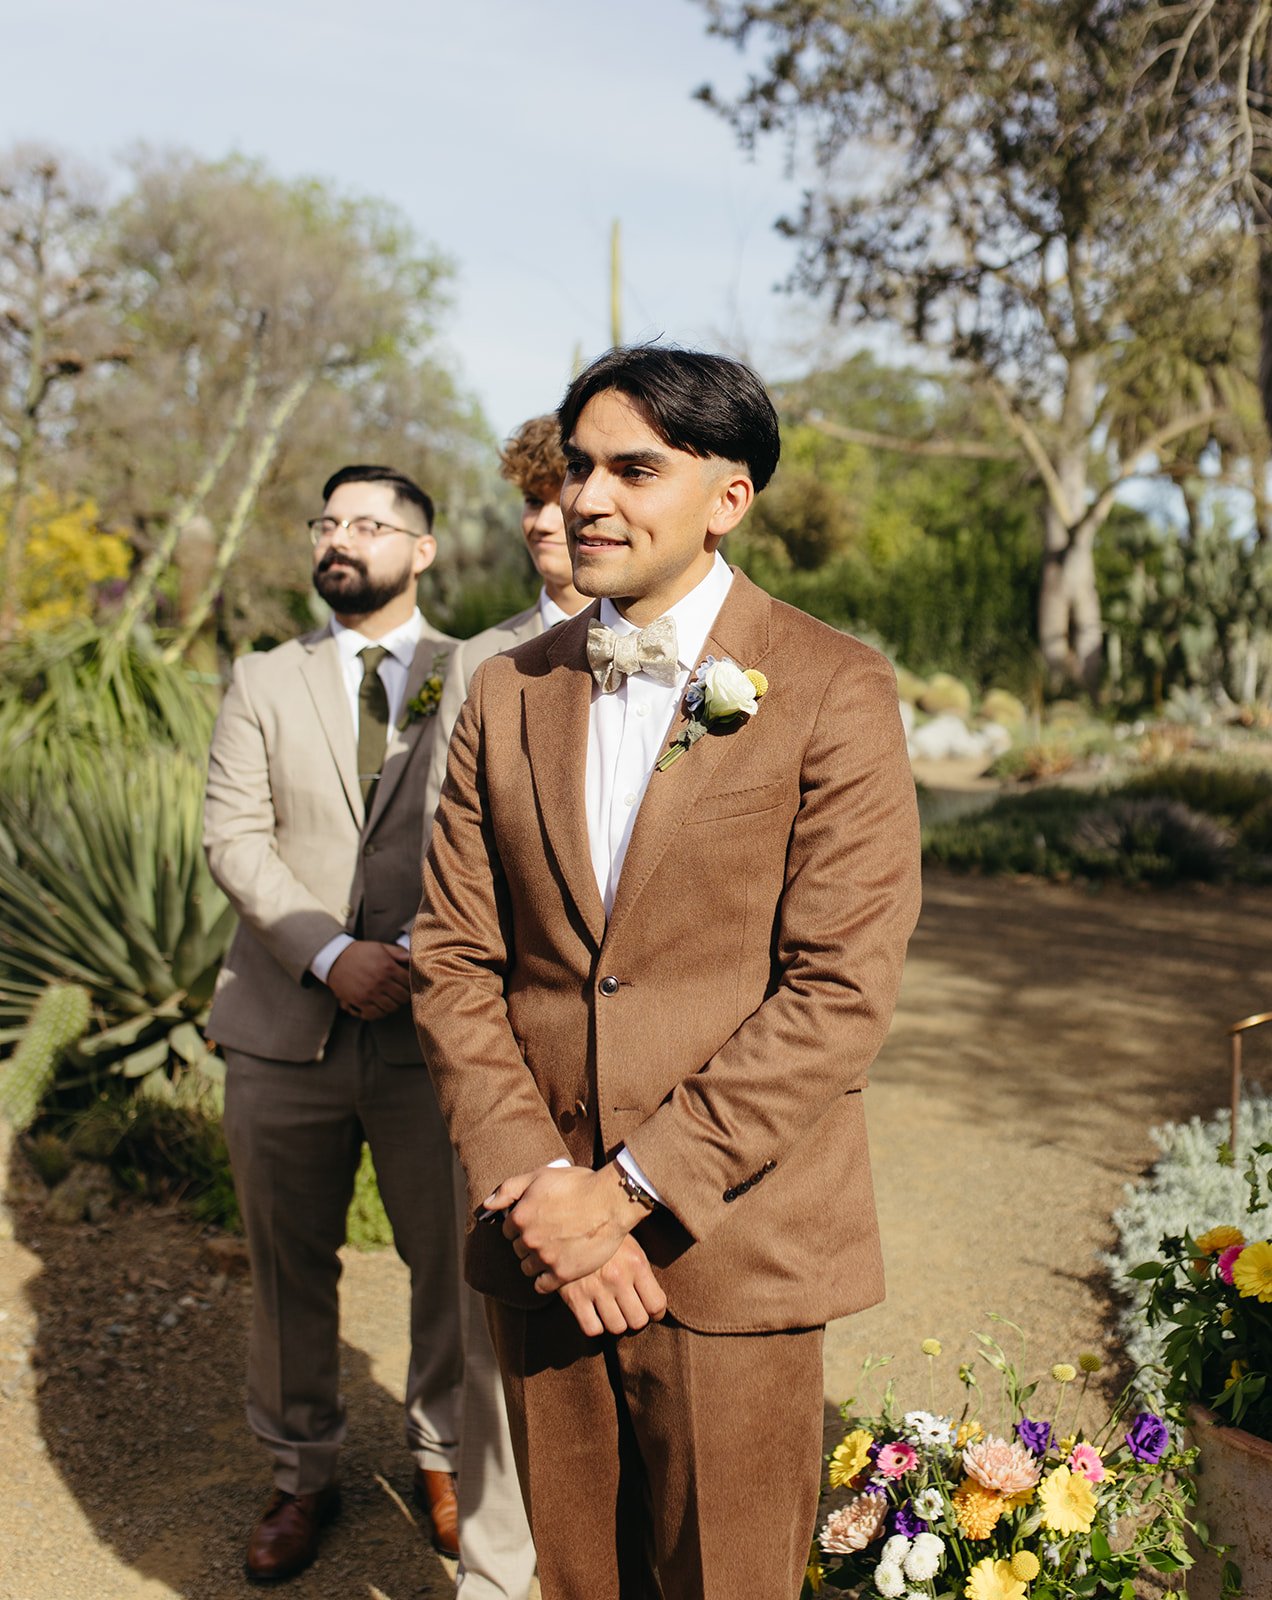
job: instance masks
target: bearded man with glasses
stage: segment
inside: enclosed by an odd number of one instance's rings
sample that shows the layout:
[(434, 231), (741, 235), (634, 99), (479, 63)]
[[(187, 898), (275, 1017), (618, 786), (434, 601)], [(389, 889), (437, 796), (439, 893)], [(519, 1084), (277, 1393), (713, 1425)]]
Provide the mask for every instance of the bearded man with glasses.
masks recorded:
[(453, 641), (428, 624), (416, 603), (417, 582), (436, 557), (432, 500), (411, 479), (385, 466), (349, 466), (327, 480), (322, 514), (309, 521), (315, 588), (334, 613), (327, 626), (276, 649), (239, 658), (212, 739), (205, 813), (205, 846), (212, 873), (238, 912), (239, 927), (220, 975), (208, 1028), (227, 1057), (225, 1130), (254, 1273), (246, 1407), (251, 1428), (273, 1456), (275, 1491), (249, 1541), (245, 1574), (256, 1583), (290, 1578), (314, 1561), (322, 1526), (338, 1511), (337, 1456), (346, 1425), (339, 1387), (338, 1258), (363, 1141), (369, 1144), (398, 1251), (411, 1271), (411, 1353), (406, 1396), (406, 1440), (415, 1461), (413, 1494), (432, 1519), (434, 1546), (457, 1554), (453, 1479), (462, 1360), (450, 1147), (407, 1007), (409, 932), (418, 900), (425, 784), (437, 724), (425, 685), (440, 671)]

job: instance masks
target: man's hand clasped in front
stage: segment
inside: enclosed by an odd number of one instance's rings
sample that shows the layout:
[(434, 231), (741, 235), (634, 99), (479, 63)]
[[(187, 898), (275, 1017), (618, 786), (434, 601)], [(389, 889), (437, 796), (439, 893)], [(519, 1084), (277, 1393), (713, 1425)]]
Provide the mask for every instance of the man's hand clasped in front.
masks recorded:
[(378, 1020), (396, 1011), (409, 1001), (409, 953), (400, 945), (371, 940), (358, 940), (349, 945), (335, 960), (326, 981), (345, 1011), (365, 1021)]
[(506, 1180), (486, 1201), (487, 1210), (507, 1212), (502, 1228), (540, 1294), (559, 1292), (584, 1333), (590, 1336), (639, 1330), (665, 1314), (666, 1300), (642, 1248), (630, 1234), (647, 1213), (629, 1199), (621, 1187), (617, 1168), (611, 1163), (597, 1172), (575, 1167), (547, 1167)]

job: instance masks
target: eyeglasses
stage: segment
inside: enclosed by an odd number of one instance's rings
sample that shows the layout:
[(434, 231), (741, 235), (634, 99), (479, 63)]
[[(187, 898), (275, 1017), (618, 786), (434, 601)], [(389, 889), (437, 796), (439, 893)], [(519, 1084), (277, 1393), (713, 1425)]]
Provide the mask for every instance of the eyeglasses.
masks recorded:
[(373, 541), (388, 533), (398, 533), (414, 538), (423, 537), (418, 531), (387, 524), (365, 516), (343, 519), (326, 516), (321, 516), (309, 520), (306, 525), (308, 529), (311, 543), (315, 547), (334, 538), (339, 530), (348, 529), (356, 539), (363, 541)]

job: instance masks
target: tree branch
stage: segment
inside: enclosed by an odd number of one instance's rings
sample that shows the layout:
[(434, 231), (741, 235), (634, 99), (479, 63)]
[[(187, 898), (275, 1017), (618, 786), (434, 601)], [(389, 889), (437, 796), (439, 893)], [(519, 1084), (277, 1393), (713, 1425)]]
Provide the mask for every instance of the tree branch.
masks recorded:
[(809, 413), (802, 419), (805, 423), (830, 437), (865, 447), (914, 456), (1003, 461), (1018, 460), (1018, 452), (979, 441), (940, 439), (916, 440), (854, 428), (834, 422), (815, 413)]
[(1097, 527), (1102, 523), (1114, 503), (1118, 490), (1129, 480), (1143, 475), (1139, 467), (1151, 456), (1157, 455), (1164, 446), (1224, 414), (1224, 408), (1211, 407), (1188, 414), (1161, 428), (1143, 442), (1092, 503), (1081, 519), (1084, 524), (1093, 523)]
[(1053, 508), (1067, 527), (1071, 527), (1075, 519), (1070, 513), (1069, 504), (1057, 472), (1035, 429), (1013, 408), (1007, 395), (996, 381), (989, 380), (989, 390), (1008, 428), (1016, 436), (1038, 472)]

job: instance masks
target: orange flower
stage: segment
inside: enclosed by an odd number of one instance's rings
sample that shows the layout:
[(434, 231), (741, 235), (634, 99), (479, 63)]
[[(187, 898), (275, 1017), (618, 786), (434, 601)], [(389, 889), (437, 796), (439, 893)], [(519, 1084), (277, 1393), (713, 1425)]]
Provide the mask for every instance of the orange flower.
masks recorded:
[(1006, 1507), (1003, 1497), (987, 1489), (970, 1477), (964, 1479), (952, 1496), (956, 1519), (960, 1528), (970, 1539), (989, 1538)]

